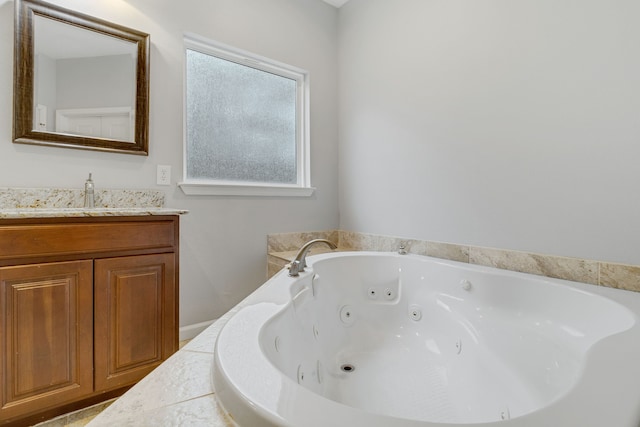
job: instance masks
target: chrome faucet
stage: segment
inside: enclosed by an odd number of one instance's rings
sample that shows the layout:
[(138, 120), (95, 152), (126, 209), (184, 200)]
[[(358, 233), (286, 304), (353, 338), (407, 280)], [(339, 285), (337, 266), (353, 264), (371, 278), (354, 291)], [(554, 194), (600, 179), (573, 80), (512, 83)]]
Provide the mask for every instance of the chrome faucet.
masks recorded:
[(85, 183), (85, 189), (84, 208), (94, 208), (95, 206), (94, 183), (92, 179), (92, 173), (89, 173), (89, 177)]
[(337, 249), (337, 246), (332, 242), (328, 240), (324, 239), (315, 239), (306, 243), (301, 247), (296, 256), (289, 266), (289, 276), (295, 277), (299, 276), (299, 273), (304, 271), (306, 264), (306, 256), (311, 246), (319, 243), (323, 243), (327, 245), (332, 249)]

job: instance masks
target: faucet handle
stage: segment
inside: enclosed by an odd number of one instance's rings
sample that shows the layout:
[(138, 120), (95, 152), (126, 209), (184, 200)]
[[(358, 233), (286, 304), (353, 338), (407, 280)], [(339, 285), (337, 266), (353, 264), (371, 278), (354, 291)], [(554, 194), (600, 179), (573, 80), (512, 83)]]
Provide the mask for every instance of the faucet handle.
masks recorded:
[(301, 262), (298, 260), (294, 260), (289, 264), (285, 267), (289, 269), (289, 276), (294, 277), (300, 276), (299, 275), (299, 273), (304, 271), (305, 266), (301, 265)]
[(408, 253), (407, 248), (408, 248), (408, 244), (406, 241), (402, 241), (399, 243), (398, 250), (398, 254), (402, 255), (406, 255)]

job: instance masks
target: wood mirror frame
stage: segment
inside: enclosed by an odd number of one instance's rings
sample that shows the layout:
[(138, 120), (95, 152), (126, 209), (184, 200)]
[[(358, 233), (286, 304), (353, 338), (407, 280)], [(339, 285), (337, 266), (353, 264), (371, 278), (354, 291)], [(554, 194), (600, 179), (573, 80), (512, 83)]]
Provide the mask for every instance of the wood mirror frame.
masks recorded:
[[(148, 155), (149, 137), (149, 58), (150, 42), (148, 34), (37, 0), (15, 0), (14, 55), (14, 105), (13, 138), (14, 143), (41, 145), (142, 155)], [(92, 137), (63, 133), (34, 130), (34, 122), (35, 54), (34, 50), (35, 32), (34, 22), (36, 15), (83, 29), (95, 32), (135, 44), (137, 50), (135, 100), (135, 120), (133, 132), (133, 141), (129, 142), (113, 139)]]

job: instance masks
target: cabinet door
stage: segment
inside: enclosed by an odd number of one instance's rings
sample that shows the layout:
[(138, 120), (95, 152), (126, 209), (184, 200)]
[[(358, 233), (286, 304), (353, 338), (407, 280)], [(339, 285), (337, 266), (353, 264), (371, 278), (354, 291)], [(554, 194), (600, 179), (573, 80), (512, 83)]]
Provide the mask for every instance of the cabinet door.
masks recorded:
[(74, 400), (93, 391), (93, 261), (81, 261), (26, 265), (0, 268), (0, 386), (0, 419), (5, 420)]
[(177, 350), (177, 322), (176, 303), (177, 297), (175, 254), (157, 254), (95, 260), (95, 380), (96, 390), (107, 390), (135, 383), (147, 374)]

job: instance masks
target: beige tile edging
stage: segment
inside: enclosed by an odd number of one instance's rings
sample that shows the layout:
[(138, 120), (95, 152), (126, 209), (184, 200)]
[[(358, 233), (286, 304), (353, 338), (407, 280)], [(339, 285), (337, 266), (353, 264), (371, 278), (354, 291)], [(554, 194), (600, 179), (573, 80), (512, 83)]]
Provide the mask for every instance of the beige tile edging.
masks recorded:
[[(633, 291), (640, 291), (640, 266), (628, 265), (573, 258), (498, 249), (469, 246), (446, 243), (377, 235), (337, 230), (330, 231), (272, 234), (268, 236), (267, 243), (268, 263), (268, 276), (270, 277), (285, 266), (295, 255), (297, 249), (310, 239), (323, 238), (328, 239), (337, 244), (340, 249), (347, 250), (396, 251), (402, 241), (410, 253), (521, 272)], [(319, 247), (313, 253), (327, 250)]]

